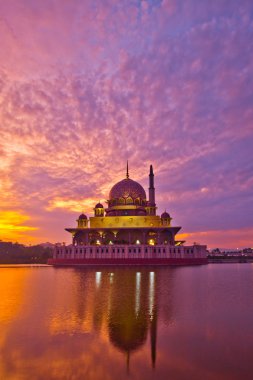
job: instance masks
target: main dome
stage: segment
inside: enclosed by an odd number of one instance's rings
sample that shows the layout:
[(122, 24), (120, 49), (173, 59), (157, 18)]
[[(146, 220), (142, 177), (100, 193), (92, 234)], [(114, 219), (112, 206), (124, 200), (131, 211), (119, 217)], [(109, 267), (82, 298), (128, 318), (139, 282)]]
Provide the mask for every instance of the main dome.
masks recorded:
[(111, 200), (115, 199), (124, 198), (125, 199), (130, 197), (134, 199), (140, 198), (142, 200), (146, 200), (146, 195), (145, 191), (141, 185), (137, 182), (129, 178), (126, 178), (115, 184), (110, 191), (109, 195), (109, 199)]

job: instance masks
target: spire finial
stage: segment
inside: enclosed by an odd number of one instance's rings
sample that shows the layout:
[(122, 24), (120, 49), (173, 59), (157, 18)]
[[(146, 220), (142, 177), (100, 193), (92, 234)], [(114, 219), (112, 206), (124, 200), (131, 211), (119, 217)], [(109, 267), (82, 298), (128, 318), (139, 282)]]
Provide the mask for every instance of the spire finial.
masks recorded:
[(129, 176), (128, 163), (128, 159), (127, 162), (127, 166), (126, 177), (128, 180)]

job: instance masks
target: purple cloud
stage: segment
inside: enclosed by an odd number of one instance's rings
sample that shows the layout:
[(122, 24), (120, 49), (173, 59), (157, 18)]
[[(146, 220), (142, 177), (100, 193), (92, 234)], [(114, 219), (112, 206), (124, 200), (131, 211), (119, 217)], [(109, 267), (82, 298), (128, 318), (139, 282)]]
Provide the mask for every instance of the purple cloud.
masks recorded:
[[(147, 187), (148, 164), (154, 163), (159, 212), (165, 208), (171, 213), (176, 224), (183, 225), (185, 233), (195, 234), (192, 239), (205, 243), (205, 236), (199, 233), (221, 230), (227, 232), (227, 246), (235, 229), (241, 230), (244, 242), (250, 243), (251, 236), (244, 233), (253, 227), (252, 209), (253, 171), (252, 163), (253, 83), (253, 7), (250, 1), (201, 1), (127, 1), (45, 2), (39, 4), (31, 0), (23, 4), (15, 0), (0, 4), (0, 33), (1, 37), (0, 66), (0, 103), (1, 205), (4, 210), (19, 210), (28, 215), (38, 229), (30, 233), (39, 241), (48, 237), (52, 240), (66, 240), (63, 227), (75, 223), (76, 209), (80, 203), (80, 211), (92, 212), (92, 200), (106, 199), (112, 184), (124, 177), (126, 159), (130, 161), (130, 175)], [(216, 245), (214, 233), (207, 242), (211, 245)]]

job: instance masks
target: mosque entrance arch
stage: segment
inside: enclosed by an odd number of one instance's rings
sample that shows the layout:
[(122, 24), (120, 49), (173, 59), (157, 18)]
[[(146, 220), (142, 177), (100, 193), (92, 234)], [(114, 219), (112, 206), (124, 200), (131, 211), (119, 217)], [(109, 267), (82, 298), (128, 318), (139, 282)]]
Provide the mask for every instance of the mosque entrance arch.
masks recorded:
[(156, 231), (151, 229), (151, 231), (150, 229), (147, 233), (147, 244), (152, 245), (156, 245), (158, 243), (157, 238), (157, 233)]
[(159, 240), (160, 244), (167, 244), (172, 245), (173, 243), (173, 237), (171, 232), (167, 230), (162, 230), (160, 233)]
[(104, 243), (105, 244), (110, 244), (114, 243), (115, 239), (115, 236), (113, 232), (112, 231), (108, 231), (104, 233), (104, 239), (103, 237)]

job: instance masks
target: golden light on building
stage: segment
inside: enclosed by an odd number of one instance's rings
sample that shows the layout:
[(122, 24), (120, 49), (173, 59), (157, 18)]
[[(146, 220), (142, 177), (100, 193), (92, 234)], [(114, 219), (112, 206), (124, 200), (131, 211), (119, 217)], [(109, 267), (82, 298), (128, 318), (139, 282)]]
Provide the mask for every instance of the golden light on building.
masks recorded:
[[(152, 261), (160, 265), (163, 259), (165, 264), (172, 261), (181, 265), (183, 260), (187, 263), (194, 263), (206, 263), (206, 246), (196, 246), (188, 250), (180, 247), (174, 249), (185, 241), (174, 239), (182, 227), (170, 225), (172, 218), (166, 210), (160, 216), (156, 214), (157, 210), (155, 199), (154, 176), (152, 164), (149, 173), (149, 195), (148, 200), (145, 191), (141, 184), (129, 178), (128, 165), (127, 170), (126, 178), (118, 182), (111, 188), (105, 208), (101, 202), (97, 203), (93, 209), (95, 215), (89, 218), (83, 213), (77, 218), (77, 227), (65, 229), (72, 234), (72, 244), (67, 247), (56, 247), (52, 261), (53, 264), (62, 263), (66, 260), (70, 259), (72, 264), (83, 263), (97, 264), (97, 260), (106, 264), (127, 263), (137, 264), (136, 260), (140, 260), (140, 263), (151, 263)], [(190, 259), (192, 260), (188, 261), (187, 253), (191, 254)]]
[[(126, 178), (115, 184), (110, 191), (106, 209), (100, 201), (93, 209), (95, 215), (89, 218), (85, 214), (81, 214), (77, 221), (77, 228), (67, 228), (66, 230), (73, 234), (73, 244), (89, 243), (97, 245), (122, 243), (135, 244), (147, 244), (154, 245), (166, 241), (172, 242), (175, 234), (179, 231), (180, 227), (171, 227), (170, 223), (172, 218), (166, 211), (160, 216), (156, 214), (156, 210), (154, 180), (154, 175), (152, 166), (151, 164), (149, 176), (149, 199), (148, 201), (144, 188), (137, 182), (129, 178), (129, 172), (127, 167)], [(62, 205), (62, 201), (57, 201), (54, 205)]]

